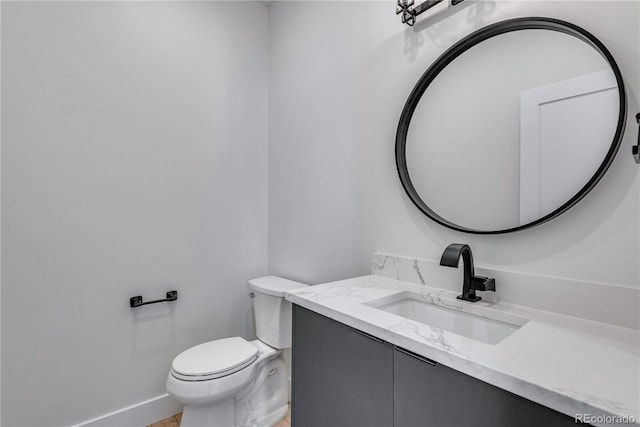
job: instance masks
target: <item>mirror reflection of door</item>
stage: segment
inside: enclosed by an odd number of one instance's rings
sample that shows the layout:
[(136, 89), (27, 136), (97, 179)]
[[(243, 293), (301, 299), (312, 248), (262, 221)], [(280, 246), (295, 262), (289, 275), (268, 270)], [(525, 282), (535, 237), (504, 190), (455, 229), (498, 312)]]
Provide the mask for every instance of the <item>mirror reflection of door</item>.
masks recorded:
[(521, 95), (520, 175), (520, 224), (526, 224), (551, 212), (571, 198), (593, 175), (593, 165), (598, 164), (605, 156), (609, 147), (601, 142), (607, 141), (614, 132), (618, 113), (618, 98), (616, 81), (613, 72), (609, 69), (523, 91)]

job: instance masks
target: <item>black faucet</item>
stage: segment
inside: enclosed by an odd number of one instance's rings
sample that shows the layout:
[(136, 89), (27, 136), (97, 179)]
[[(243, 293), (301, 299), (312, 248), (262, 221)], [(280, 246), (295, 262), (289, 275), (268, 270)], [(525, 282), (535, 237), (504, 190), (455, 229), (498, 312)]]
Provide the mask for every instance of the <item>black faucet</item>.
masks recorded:
[(440, 261), (440, 265), (457, 268), (459, 263), (459, 259), (462, 255), (464, 272), (463, 283), (463, 288), (462, 295), (457, 296), (458, 299), (474, 302), (481, 300), (481, 297), (475, 295), (475, 291), (495, 291), (495, 279), (479, 276), (475, 276), (474, 271), (474, 267), (472, 253), (470, 247), (465, 244), (455, 243), (449, 245), (445, 250)]

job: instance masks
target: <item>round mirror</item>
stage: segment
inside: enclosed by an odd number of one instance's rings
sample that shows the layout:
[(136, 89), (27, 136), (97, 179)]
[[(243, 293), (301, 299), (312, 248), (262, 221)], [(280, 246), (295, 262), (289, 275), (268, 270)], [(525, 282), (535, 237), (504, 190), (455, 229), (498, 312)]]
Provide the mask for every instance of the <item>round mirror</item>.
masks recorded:
[(620, 71), (608, 50), (591, 34), (573, 24), (549, 18), (518, 18), (491, 25), (470, 35), (445, 52), (424, 74), (412, 92), (402, 113), (396, 139), (396, 161), (401, 181), (410, 198), (421, 211), (440, 224), (461, 231), (479, 234), (505, 233), (531, 227), (554, 218), (574, 205), (589, 192), (605, 173), (620, 145), (626, 117), (626, 97)]

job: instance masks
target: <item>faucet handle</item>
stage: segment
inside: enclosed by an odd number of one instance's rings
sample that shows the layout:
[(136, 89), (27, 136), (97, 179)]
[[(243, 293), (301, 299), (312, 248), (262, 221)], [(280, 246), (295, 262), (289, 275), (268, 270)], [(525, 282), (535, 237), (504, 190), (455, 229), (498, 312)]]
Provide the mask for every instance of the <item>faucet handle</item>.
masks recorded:
[(474, 290), (481, 291), (495, 291), (495, 279), (481, 276), (474, 276), (472, 279), (472, 286)]
[(484, 282), (485, 288), (486, 286), (486, 291), (491, 291), (495, 292), (496, 288), (495, 287), (495, 279), (493, 278), (489, 278)]

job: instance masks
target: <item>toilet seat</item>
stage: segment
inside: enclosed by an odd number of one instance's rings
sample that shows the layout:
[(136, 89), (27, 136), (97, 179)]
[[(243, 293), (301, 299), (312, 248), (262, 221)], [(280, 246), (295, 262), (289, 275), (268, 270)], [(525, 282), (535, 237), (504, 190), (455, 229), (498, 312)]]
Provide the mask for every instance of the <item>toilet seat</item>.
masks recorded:
[(260, 352), (257, 347), (240, 337), (231, 337), (208, 342), (191, 348), (178, 355), (172, 363), (171, 376), (183, 381), (206, 381), (230, 375), (239, 371), (254, 363), (258, 359)]

